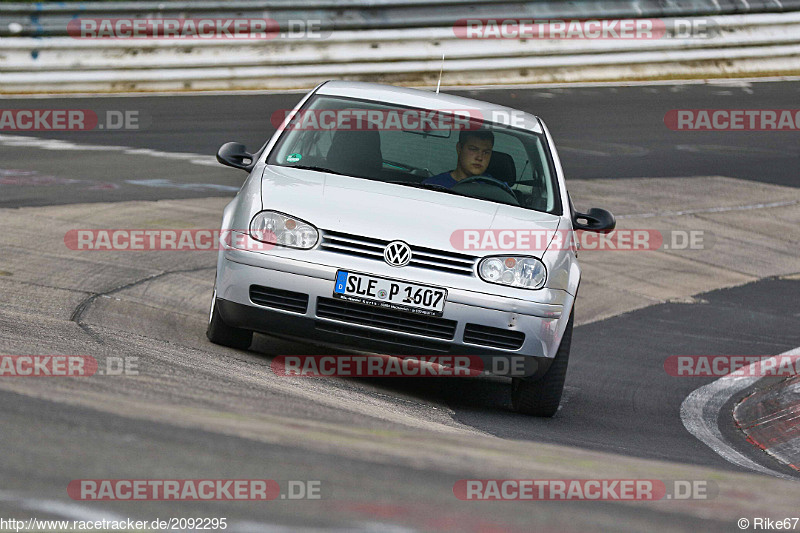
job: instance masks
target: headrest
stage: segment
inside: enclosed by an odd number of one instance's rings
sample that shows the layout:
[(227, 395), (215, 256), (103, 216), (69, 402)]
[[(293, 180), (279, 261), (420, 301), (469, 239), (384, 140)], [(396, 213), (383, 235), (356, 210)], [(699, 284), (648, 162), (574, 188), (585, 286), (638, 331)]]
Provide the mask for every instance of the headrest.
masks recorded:
[(490, 162), (485, 173), (499, 180), (505, 181), (511, 187), (516, 181), (516, 168), (513, 158), (507, 153), (497, 151), (493, 151), (491, 157)]
[(333, 137), (327, 156), (327, 163), (330, 169), (345, 174), (369, 177), (375, 177), (381, 172), (383, 160), (382, 156), (380, 135), (378, 131), (374, 130), (355, 131), (349, 130), (337, 130)]

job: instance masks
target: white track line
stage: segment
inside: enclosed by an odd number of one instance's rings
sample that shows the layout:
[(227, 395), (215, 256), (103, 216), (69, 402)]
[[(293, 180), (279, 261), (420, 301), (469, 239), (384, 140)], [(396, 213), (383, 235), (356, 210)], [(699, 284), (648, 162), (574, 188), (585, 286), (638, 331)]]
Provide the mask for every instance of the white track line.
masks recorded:
[(650, 213), (646, 213), (622, 215), (616, 217), (617, 219), (640, 218), (668, 217), (710, 213), (717, 213), (735, 211), (742, 211), (749, 210), (791, 206), (799, 203), (800, 201), (796, 200), (784, 201), (768, 203), (762, 203), (738, 206), (715, 207), (676, 211), (667, 211)]
[[(721, 409), (732, 396), (756, 383), (761, 377), (751, 375), (756, 373), (753, 367), (763, 364), (763, 360), (751, 364), (746, 372), (741, 372), (746, 376), (736, 376), (729, 374), (697, 389), (687, 396), (681, 406), (681, 420), (688, 431), (726, 460), (735, 465), (769, 475), (777, 477), (796, 481), (797, 478), (773, 470), (757, 463), (742, 454), (725, 442), (718, 425), (718, 420)], [(800, 355), (799, 347), (772, 358), (790, 355)]]
[(143, 155), (151, 157), (182, 161), (203, 166), (218, 166), (219, 164), (214, 156), (190, 153), (167, 152), (143, 148), (135, 148), (123, 146), (83, 144), (60, 140), (29, 136), (0, 134), (0, 145), (12, 147), (32, 147), (46, 150), (65, 151), (88, 151), (107, 152), (114, 151), (129, 155)]

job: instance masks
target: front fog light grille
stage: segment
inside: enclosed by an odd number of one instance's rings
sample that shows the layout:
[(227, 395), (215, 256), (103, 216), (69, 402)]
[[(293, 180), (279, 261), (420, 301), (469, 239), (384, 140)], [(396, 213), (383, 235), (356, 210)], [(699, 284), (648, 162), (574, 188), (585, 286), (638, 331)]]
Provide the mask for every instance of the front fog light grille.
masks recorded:
[(249, 293), (251, 301), (258, 305), (288, 311), (305, 314), (307, 310), (309, 296), (306, 294), (284, 290), (254, 285), (251, 285)]
[(491, 327), (474, 324), (467, 324), (465, 328), (463, 339), (465, 343), (477, 344), (484, 346), (510, 350), (516, 350), (522, 347), (525, 339), (525, 333), (518, 331)]

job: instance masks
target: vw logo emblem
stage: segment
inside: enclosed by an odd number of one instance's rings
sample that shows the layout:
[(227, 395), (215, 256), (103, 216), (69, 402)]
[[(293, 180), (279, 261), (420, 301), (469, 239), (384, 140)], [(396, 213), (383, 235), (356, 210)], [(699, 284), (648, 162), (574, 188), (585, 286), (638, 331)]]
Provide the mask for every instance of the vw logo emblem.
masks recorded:
[(392, 241), (384, 249), (384, 261), (391, 266), (398, 267), (402, 267), (408, 264), (411, 259), (412, 255), (410, 247), (405, 243), (401, 241)]

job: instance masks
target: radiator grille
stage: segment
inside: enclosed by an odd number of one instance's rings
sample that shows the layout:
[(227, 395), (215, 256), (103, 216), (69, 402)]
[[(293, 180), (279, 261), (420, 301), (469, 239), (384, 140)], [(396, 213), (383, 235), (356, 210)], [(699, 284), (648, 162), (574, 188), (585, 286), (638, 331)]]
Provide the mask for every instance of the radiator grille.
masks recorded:
[[(325, 230), (322, 235), (321, 249), (331, 252), (367, 258), (380, 261), (384, 261), (383, 252), (385, 247), (390, 241)], [(408, 265), (422, 268), (469, 276), (473, 274), (473, 268), (476, 258), (467, 254), (438, 250), (411, 245), (412, 258)]]

